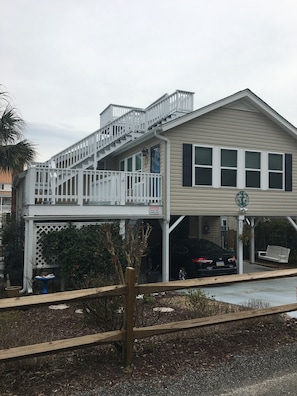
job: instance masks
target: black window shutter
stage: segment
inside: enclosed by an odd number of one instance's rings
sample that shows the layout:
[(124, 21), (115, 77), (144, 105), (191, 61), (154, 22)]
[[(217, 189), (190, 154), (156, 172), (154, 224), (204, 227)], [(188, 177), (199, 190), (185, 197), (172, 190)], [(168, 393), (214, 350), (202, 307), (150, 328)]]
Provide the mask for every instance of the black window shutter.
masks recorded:
[(192, 186), (192, 145), (190, 144), (183, 144), (183, 186)]
[(292, 191), (292, 154), (285, 154), (285, 191)]

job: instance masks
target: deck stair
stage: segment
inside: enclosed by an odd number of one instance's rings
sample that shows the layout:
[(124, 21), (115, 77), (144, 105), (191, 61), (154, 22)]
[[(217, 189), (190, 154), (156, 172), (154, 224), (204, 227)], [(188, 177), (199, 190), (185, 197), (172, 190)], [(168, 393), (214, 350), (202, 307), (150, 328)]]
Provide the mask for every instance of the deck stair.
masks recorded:
[(56, 168), (87, 169), (96, 169), (98, 161), (102, 160), (106, 156), (117, 150), (128, 142), (136, 139), (156, 126), (193, 111), (193, 93), (191, 92), (177, 90), (176, 92), (170, 95), (166, 94), (153, 103), (145, 109), (131, 108), (122, 106), (110, 105), (101, 113), (101, 123), (103, 126), (98, 130), (54, 156), (43, 165)]

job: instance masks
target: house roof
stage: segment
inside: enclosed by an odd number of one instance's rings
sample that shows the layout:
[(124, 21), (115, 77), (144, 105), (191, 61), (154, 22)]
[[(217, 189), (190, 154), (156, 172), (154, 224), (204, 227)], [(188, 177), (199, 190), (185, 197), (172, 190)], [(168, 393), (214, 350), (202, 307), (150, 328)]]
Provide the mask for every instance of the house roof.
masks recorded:
[(249, 89), (245, 89), (234, 94), (217, 101), (210, 104), (185, 115), (181, 117), (168, 122), (162, 126), (162, 131), (164, 132), (169, 130), (184, 123), (223, 107), (228, 107), (233, 104), (239, 101), (244, 104), (252, 110), (261, 112), (265, 115), (280, 127), (285, 130), (295, 138), (297, 138), (297, 129), (290, 123), (278, 113), (274, 110), (265, 102), (256, 95)]
[[(287, 132), (297, 140), (297, 128), (290, 123), (249, 89), (245, 89), (229, 96), (186, 114), (178, 118), (174, 119), (156, 127), (145, 133), (140, 137), (136, 139), (137, 143), (142, 143), (152, 138), (157, 130), (160, 134), (194, 119), (209, 113), (220, 108), (227, 107), (260, 112), (264, 114), (281, 128)], [(125, 151), (135, 145), (135, 140), (132, 140), (116, 151), (112, 155), (116, 155)]]

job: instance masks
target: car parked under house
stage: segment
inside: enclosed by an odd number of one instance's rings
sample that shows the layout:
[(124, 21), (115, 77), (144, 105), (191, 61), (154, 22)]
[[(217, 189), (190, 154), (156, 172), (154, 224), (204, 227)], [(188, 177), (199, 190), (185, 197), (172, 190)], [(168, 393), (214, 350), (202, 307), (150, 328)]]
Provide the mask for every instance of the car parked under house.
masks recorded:
[[(237, 274), (237, 268), (236, 259), (234, 252), (224, 249), (220, 246), (206, 239), (186, 238), (182, 239), (175, 239), (171, 241), (169, 253), (169, 257), (170, 279), (183, 279), (207, 276), (228, 275)], [(162, 250), (161, 246), (154, 247), (150, 254), (152, 269), (162, 269)]]

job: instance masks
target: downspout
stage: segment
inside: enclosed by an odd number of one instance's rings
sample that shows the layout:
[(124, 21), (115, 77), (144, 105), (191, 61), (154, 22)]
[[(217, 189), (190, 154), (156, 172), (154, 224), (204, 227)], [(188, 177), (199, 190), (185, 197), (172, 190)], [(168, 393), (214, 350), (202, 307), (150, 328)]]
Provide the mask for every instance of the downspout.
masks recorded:
[(34, 226), (33, 219), (31, 218), (26, 218), (25, 216), (25, 236), (24, 257), (23, 280), (23, 287), (20, 291), (21, 294), (26, 293), (31, 293), (33, 292), (31, 283), (33, 274), (32, 262), (33, 250), (33, 242)]
[(166, 165), (165, 194), (165, 215), (163, 223), (162, 232), (162, 281), (165, 282), (169, 281), (169, 236), (170, 232), (169, 228), (170, 220), (170, 140), (167, 138), (158, 134), (159, 131), (163, 131), (161, 128), (154, 131), (155, 137), (165, 142), (166, 142)]

